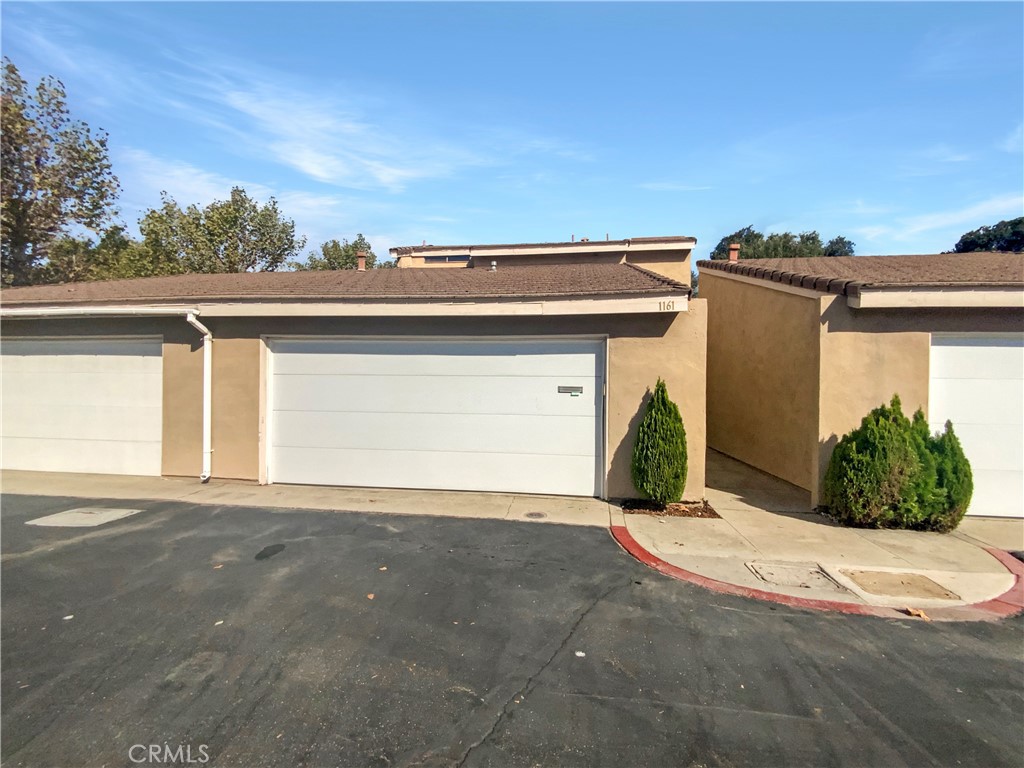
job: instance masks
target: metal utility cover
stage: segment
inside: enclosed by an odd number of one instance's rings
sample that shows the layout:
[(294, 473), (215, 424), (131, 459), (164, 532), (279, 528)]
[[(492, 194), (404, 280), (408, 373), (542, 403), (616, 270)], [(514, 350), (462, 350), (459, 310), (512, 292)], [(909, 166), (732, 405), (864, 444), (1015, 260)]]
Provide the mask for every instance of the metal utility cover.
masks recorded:
[(747, 562), (747, 567), (760, 579), (769, 584), (780, 586), (813, 589), (821, 589), (844, 593), (849, 591), (834, 581), (815, 563), (789, 563)]
[(959, 600), (960, 597), (926, 576), (917, 573), (847, 570), (840, 571), (866, 592), (883, 596)]
[(68, 510), (25, 522), (25, 524), (48, 527), (94, 527), (130, 516), (143, 511), (138, 509), (91, 507), (82, 507)]

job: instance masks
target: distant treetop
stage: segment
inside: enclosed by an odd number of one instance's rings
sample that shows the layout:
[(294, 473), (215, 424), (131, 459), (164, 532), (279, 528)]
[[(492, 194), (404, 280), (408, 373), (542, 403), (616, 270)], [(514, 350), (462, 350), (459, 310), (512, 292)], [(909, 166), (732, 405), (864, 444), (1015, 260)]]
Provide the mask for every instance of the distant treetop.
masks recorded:
[(843, 236), (837, 236), (824, 243), (816, 230), (797, 234), (788, 232), (765, 235), (747, 226), (721, 239), (711, 253), (711, 259), (723, 260), (728, 258), (729, 244), (740, 243), (740, 259), (772, 258), (853, 256), (855, 243)]
[(984, 226), (964, 234), (954, 246), (953, 252), (958, 253), (985, 251), (1024, 252), (1024, 216), (1014, 219), (1001, 221), (991, 226)]

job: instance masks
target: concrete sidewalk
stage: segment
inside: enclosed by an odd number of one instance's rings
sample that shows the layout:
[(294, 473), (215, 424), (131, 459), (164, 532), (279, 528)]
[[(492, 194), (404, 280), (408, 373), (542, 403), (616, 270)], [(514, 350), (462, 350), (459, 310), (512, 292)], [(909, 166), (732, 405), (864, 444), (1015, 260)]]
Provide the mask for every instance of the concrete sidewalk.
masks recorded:
[[(654, 558), (696, 578), (691, 580), (713, 588), (718, 584), (733, 588), (720, 590), (765, 597), (764, 593), (807, 601), (821, 601), (823, 607), (915, 608), (941, 617), (946, 610), (988, 602), (1020, 587), (1013, 560), (988, 550), (1024, 550), (1024, 521), (992, 518), (966, 518), (954, 534), (844, 528), (810, 511), (810, 494), (720, 454), (709, 451), (707, 499), (722, 519), (671, 518), (629, 514), (615, 517), (636, 544)], [(950, 618), (968, 618), (964, 611), (954, 611)]]
[(272, 508), (381, 513), (539, 522), (602, 527), (609, 527), (612, 506), (599, 499), (490, 493), (387, 489), (346, 488), (275, 484), (265, 486), (239, 481), (212, 480), (203, 485), (197, 479), (38, 472), (6, 470), (0, 473), (0, 489), (3, 493), (105, 499), (140, 499), (182, 501), (191, 503)]

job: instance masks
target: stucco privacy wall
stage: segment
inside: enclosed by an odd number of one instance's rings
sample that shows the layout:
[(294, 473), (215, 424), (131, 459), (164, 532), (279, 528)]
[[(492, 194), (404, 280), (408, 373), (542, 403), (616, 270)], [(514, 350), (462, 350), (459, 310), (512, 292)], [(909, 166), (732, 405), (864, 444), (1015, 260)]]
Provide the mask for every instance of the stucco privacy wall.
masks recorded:
[(161, 466), (163, 475), (199, 476), (202, 465), (202, 337), (181, 317), (166, 318), (101, 319), (97, 318), (37, 320), (4, 319), (2, 336), (6, 339), (20, 337), (42, 338), (51, 337), (65, 338), (79, 336), (163, 336), (162, 440), (163, 444)]
[(712, 270), (703, 270), (700, 277), (700, 296), (708, 301), (707, 364), (707, 420), (708, 446), (808, 490), (815, 481), (813, 470), (818, 432), (819, 300), (813, 296), (796, 295), (718, 275)]
[[(705, 466), (705, 372), (707, 304), (702, 300), (690, 301), (689, 313), (669, 314), (508, 318), (264, 318), (259, 320), (236, 318), (203, 318), (214, 334), (214, 476), (254, 480), (259, 479), (260, 379), (260, 335), (453, 337), (478, 336), (609, 335), (608, 376), (608, 496), (615, 498), (636, 496), (630, 477), (630, 457), (646, 394), (662, 376), (681, 411), (687, 431), (690, 458), (685, 498), (703, 498)], [(230, 425), (218, 412), (230, 407)]]
[(1020, 312), (1010, 309), (920, 309), (852, 310), (842, 296), (822, 296), (820, 327), (821, 364), (820, 379), (818, 449), (814, 481), (811, 487), (813, 505), (818, 503), (821, 484), (833, 449), (839, 438), (857, 426), (871, 409), (889, 401), (894, 393), (899, 395), (905, 412), (908, 416), (921, 407), (927, 416), (929, 390), (931, 333), (1002, 333), (1023, 331)]

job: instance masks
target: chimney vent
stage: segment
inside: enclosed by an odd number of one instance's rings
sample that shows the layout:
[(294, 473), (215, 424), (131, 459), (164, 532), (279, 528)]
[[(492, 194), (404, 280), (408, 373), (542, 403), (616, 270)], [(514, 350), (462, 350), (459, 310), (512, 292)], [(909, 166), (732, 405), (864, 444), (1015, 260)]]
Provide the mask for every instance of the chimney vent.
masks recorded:
[(366, 257), (365, 252), (361, 251), (357, 251), (357, 270), (361, 272), (366, 272)]
[(493, 260), (490, 263), (490, 270), (488, 271), (494, 272), (498, 271), (497, 270), (497, 261)]
[(738, 260), (740, 248), (741, 247), (739, 243), (733, 243), (729, 245), (729, 262), (737, 262)]

